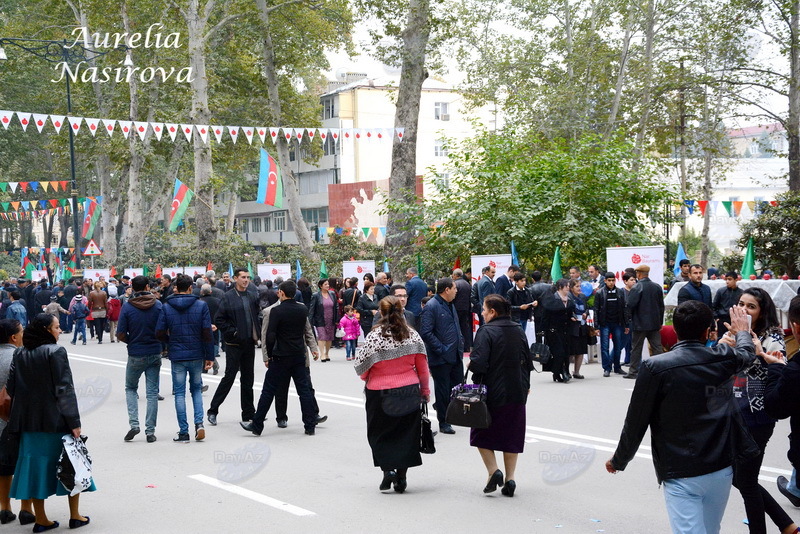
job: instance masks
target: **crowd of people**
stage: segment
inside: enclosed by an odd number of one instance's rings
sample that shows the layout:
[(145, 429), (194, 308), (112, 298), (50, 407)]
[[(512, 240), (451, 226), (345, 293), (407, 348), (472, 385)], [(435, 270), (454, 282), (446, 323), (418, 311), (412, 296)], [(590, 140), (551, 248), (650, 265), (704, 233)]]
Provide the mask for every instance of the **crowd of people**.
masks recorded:
[[(320, 279), (314, 292), (310, 280), (253, 280), (243, 267), (218, 279), (212, 270), (201, 276), (65, 281), (51, 287), (44, 281), (8, 280), (0, 292), (0, 383), (5, 369), (14, 408), (0, 445), (0, 523), (13, 520), (8, 497), (23, 499), (20, 521), (35, 522), (38, 529), (55, 528), (44, 512), (43, 499), (60, 490), (35, 486), (36, 469), (50, 468), (39, 460), (21, 462), (5, 452), (16, 445), (6, 435), (16, 433), (18, 458), (51, 458), (58, 433), (81, 434), (66, 350), (56, 345), (60, 332), (72, 333), (72, 344), (92, 338), (127, 344), (126, 393), (130, 429), (123, 439), (131, 442), (141, 431), (138, 410), (138, 384), (145, 375), (146, 412), (144, 426), (147, 443), (155, 443), (162, 359), (170, 361), (178, 428), (174, 442), (187, 443), (192, 440), (186, 407), (186, 383), (191, 397), (195, 441), (205, 440), (205, 422), (213, 426), (238, 374), (240, 382), (240, 425), (244, 430), (261, 436), (268, 411), (275, 402), (277, 427), (287, 428), (288, 387), (292, 380), (299, 396), (304, 433), (311, 436), (328, 417), (320, 414), (311, 377), (310, 360), (331, 361), (331, 347), (342, 347), (365, 385), (367, 434), (375, 466), (382, 470), (380, 491), (406, 492), (409, 468), (420, 465), (421, 408), (433, 395), (439, 434), (456, 434), (446, 415), (452, 389), (472, 376), (472, 381), (486, 387), (486, 403), (492, 420), (488, 428), (470, 429), (470, 444), (477, 448), (487, 470), (486, 493), (515, 494), (517, 457), (524, 451), (527, 401), (533, 364), (528, 346), (533, 342), (547, 344), (551, 357), (543, 366), (560, 385), (583, 379), (582, 366), (592, 346), (598, 344), (603, 378), (616, 374), (636, 380), (629, 410), (617, 450), (605, 467), (612, 473), (623, 470), (634, 455), (648, 427), (652, 431), (657, 476), (663, 484), (671, 525), (674, 532), (717, 532), (731, 486), (741, 491), (751, 532), (766, 532), (766, 516), (783, 532), (799, 532), (796, 525), (759, 481), (760, 464), (778, 418), (792, 417), (793, 430), (800, 420), (796, 389), (800, 384), (799, 361), (788, 356), (775, 305), (768, 292), (759, 287), (739, 288), (736, 272), (725, 273), (726, 286), (713, 294), (700, 264), (685, 267), (672, 326), (678, 341), (662, 341), (665, 315), (663, 287), (649, 278), (649, 266), (641, 264), (618, 275), (590, 264), (587, 281), (578, 267), (571, 267), (569, 276), (547, 284), (538, 270), (527, 275), (515, 264), (498, 277), (494, 265), (483, 266), (477, 282), (459, 268), (443, 279), (424, 281), (414, 267), (406, 270), (404, 284), (395, 284), (388, 273), (341, 279)], [(64, 384), (47, 393), (53, 402), (37, 415), (22, 411), (30, 392), (44, 386), (25, 373), (49, 365)], [(788, 457), (795, 469), (792, 479), (778, 478), (778, 490), (799, 507), (797, 431)], [(205, 412), (203, 405), (203, 373), (219, 371), (217, 358), (225, 352), (224, 374)], [(254, 397), (255, 353), (260, 348), (266, 372), (258, 403)], [(792, 301), (788, 314), (795, 337), (800, 333), (800, 295)], [(70, 526), (88, 524), (72, 497)], [(503, 453), (503, 471), (497, 463), (497, 451)], [(642, 359), (646, 342), (650, 358)]]

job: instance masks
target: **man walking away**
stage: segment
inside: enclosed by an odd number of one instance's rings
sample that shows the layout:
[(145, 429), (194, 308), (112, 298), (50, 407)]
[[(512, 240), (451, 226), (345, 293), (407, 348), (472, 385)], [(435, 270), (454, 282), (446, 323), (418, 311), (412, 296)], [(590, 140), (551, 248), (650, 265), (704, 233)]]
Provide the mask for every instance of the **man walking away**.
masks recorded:
[(650, 348), (650, 355), (654, 356), (663, 352), (660, 330), (662, 326), (665, 308), (662, 287), (649, 279), (650, 266), (644, 265), (638, 265), (635, 270), (638, 281), (629, 292), (626, 306), (631, 313), (633, 329), (632, 350), (629, 372), (623, 378), (633, 379), (637, 377), (642, 358), (644, 342), (646, 338)]
[(426, 347), (429, 368), (434, 381), (436, 401), (434, 405), (439, 422), (439, 430), (445, 434), (454, 434), (455, 432), (450, 424), (446, 423), (446, 413), (452, 388), (463, 380), (463, 342), (455, 309), (452, 303), (457, 291), (451, 278), (442, 278), (437, 283), (438, 294), (430, 300), (422, 310), (418, 331), (424, 342)]
[(679, 341), (670, 353), (646, 361), (635, 384), (619, 443), (613, 457), (605, 463), (607, 471), (612, 474), (625, 469), (634, 456), (648, 428), (651, 433), (652, 456), (659, 484), (663, 482), (666, 505), (672, 532), (687, 534), (718, 534), (732, 484), (734, 457), (748, 457), (759, 454), (758, 448), (744, 428), (733, 398), (733, 375), (749, 367), (755, 359), (754, 345), (748, 326), (744, 308), (731, 308), (731, 333), (735, 335), (735, 348), (722, 344), (710, 349), (705, 345), (713, 325), (713, 314), (709, 307), (697, 301), (689, 301), (677, 307), (674, 314), (674, 325)]
[[(126, 366), (125, 390), (130, 429), (123, 440), (130, 441), (141, 431), (138, 416), (138, 386), (141, 375), (145, 374), (146, 405), (145, 430), (147, 443), (156, 442), (155, 430), (158, 408), (159, 377), (161, 362), (161, 343), (156, 337), (156, 327), (163, 305), (150, 290), (147, 277), (139, 275), (132, 279), (133, 296), (122, 306), (117, 327), (117, 340), (127, 344), (128, 359)], [(85, 330), (80, 325), (85, 319), (75, 321), (75, 337), (82, 328), (85, 343)], [(78, 304), (73, 305), (73, 314)], [(83, 307), (89, 313), (85, 303)]]
[(251, 422), (240, 423), (243, 429), (259, 436), (263, 430), (264, 421), (280, 384), (288, 377), (292, 377), (301, 405), (302, 417), (306, 435), (314, 435), (316, 425), (319, 419), (315, 411), (316, 403), (309, 379), (309, 373), (305, 370), (306, 348), (305, 336), (308, 311), (304, 305), (295, 301), (296, 285), (290, 280), (280, 283), (278, 291), (280, 305), (270, 311), (269, 323), (264, 340), (268, 356), (267, 369), (262, 390), (257, 409)]
[(464, 277), (462, 269), (454, 269), (452, 274), (456, 290), (456, 296), (453, 301), (458, 317), (462, 337), (464, 341), (464, 352), (470, 352), (472, 347), (473, 333), (473, 319), (471, 297), (471, 285)]
[(418, 318), (422, 310), (421, 301), (427, 294), (427, 285), (418, 275), (417, 269), (412, 267), (407, 269), (406, 274), (407, 281), (405, 286), (407, 291), (408, 299), (405, 308), (406, 309), (414, 314), (415, 318)]
[(190, 442), (185, 401), (187, 374), (189, 379), (194, 414), (195, 440), (200, 442), (206, 437), (203, 424), (202, 381), (202, 370), (211, 368), (214, 360), (212, 326), (208, 306), (192, 293), (193, 280), (189, 275), (180, 274), (176, 277), (175, 292), (167, 298), (162, 310), (156, 330), (156, 337), (168, 346), (168, 354), (172, 368), (172, 385), (179, 430), (174, 442), (185, 443)]
[(260, 328), (258, 322), (259, 309), (257, 292), (248, 291), (250, 279), (247, 269), (237, 268), (234, 273), (234, 287), (226, 292), (220, 303), (214, 322), (225, 342), (226, 358), (225, 373), (213, 397), (207, 413), (209, 423), (214, 427), (217, 423), (217, 415), (220, 407), (229, 393), (237, 374), (240, 373), (241, 416), (243, 421), (251, 420), (255, 411), (253, 394), (255, 347), (260, 335)]

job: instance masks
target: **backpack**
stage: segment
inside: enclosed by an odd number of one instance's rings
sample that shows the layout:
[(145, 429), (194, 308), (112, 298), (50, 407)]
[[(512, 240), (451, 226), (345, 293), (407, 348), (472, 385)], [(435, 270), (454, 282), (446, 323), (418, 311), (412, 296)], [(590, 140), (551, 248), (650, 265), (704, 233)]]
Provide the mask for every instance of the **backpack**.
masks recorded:
[(87, 317), (89, 312), (88, 308), (85, 303), (81, 299), (73, 304), (72, 313), (74, 319), (83, 319)]

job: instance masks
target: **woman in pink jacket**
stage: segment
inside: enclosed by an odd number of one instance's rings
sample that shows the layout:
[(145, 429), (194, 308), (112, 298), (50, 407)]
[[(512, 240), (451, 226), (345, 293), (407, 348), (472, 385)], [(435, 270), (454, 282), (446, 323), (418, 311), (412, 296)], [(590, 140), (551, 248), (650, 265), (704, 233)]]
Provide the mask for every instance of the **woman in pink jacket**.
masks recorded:
[(394, 486), (394, 492), (403, 493), (407, 486), (407, 468), (422, 464), (420, 452), (421, 416), (421, 403), (430, 401), (429, 371), (424, 343), (416, 331), (408, 327), (403, 314), (403, 308), (396, 297), (390, 296), (382, 300), (380, 306), (381, 318), (378, 324), (367, 336), (366, 340), (357, 352), (355, 370), (366, 383), (365, 390), (368, 440), (372, 450), (374, 465), (382, 469), (384, 476), (379, 488), (382, 492)]

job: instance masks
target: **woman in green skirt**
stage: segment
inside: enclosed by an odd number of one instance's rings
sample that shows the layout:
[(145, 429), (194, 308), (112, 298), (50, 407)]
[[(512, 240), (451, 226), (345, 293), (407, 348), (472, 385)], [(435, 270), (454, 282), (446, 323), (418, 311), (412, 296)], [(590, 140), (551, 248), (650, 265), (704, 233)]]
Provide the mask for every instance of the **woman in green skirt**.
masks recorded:
[[(43, 532), (58, 527), (59, 523), (48, 519), (43, 501), (51, 495), (69, 495), (68, 491), (57, 481), (56, 468), (62, 448), (61, 438), (64, 434), (81, 435), (81, 425), (76, 395), (66, 350), (56, 343), (60, 333), (59, 320), (51, 315), (42, 313), (35, 316), (24, 329), (23, 346), (14, 355), (7, 386), (12, 402), (9, 430), (20, 435), (19, 455), (9, 496), (16, 499), (32, 499), (36, 522), (32, 532)], [(69, 498), (70, 515), (69, 528), (76, 528), (89, 524), (89, 518), (79, 514), (79, 494)], [(93, 491), (95, 487), (93, 483), (87, 491)]]

